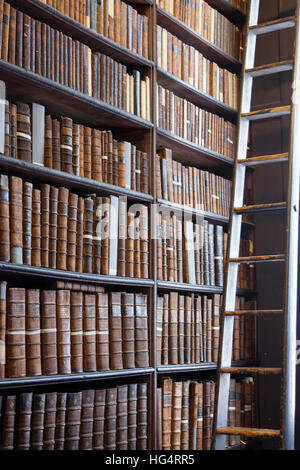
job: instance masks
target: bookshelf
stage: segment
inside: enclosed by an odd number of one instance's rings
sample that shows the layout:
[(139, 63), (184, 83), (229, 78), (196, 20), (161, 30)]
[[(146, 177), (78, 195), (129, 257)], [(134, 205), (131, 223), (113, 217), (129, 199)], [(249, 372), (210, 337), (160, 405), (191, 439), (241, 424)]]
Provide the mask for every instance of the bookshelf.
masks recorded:
[[(232, 176), (233, 160), (225, 155), (212, 151), (157, 127), (156, 120), (156, 85), (161, 85), (194, 104), (235, 124), (237, 120), (237, 111), (206, 93), (200, 91), (156, 65), (156, 26), (160, 25), (186, 43), (201, 51), (208, 59), (238, 75), (242, 69), (240, 62), (194, 31), (190, 27), (161, 8), (153, 0), (135, 0), (126, 2), (148, 17), (148, 41), (149, 59), (142, 56), (68, 17), (39, 0), (7, 0), (11, 6), (82, 43), (96, 51), (102, 53), (127, 66), (138, 70), (150, 78), (151, 121), (146, 120), (44, 77), (0, 59), (0, 77), (7, 85), (7, 99), (29, 103), (37, 102), (45, 106), (48, 113), (55, 117), (68, 116), (77, 123), (103, 130), (112, 130), (114, 137), (131, 141), (150, 156), (149, 181), (150, 192), (147, 194), (106, 183), (11, 158), (7, 155), (0, 156), (0, 173), (17, 176), (38, 185), (43, 183), (64, 187), (79, 194), (95, 194), (99, 196), (126, 196), (128, 203), (143, 203), (149, 208), (149, 221), (156, 231), (156, 217), (152, 220), (151, 204), (167, 205), (175, 211), (184, 209), (190, 216), (200, 215), (213, 224), (227, 227), (229, 218), (216, 214), (197, 210), (158, 198), (156, 192), (156, 151), (166, 147), (171, 149), (175, 160), (202, 169), (207, 169), (227, 178)], [(216, 363), (209, 363), (156, 366), (156, 302), (159, 294), (171, 292), (202, 294), (207, 295), (222, 294), (224, 288), (162, 281), (157, 280), (157, 242), (154, 238), (149, 244), (149, 279), (103, 275), (0, 262), (0, 277), (6, 280), (16, 282), (21, 280), (25, 285), (54, 286), (56, 281), (78, 282), (105, 287), (109, 292), (115, 290), (137, 293), (142, 292), (148, 294), (148, 322), (150, 353), (150, 367), (44, 376), (0, 379), (0, 390), (4, 392), (35, 390), (44, 392), (59, 387), (99, 386), (107, 387), (108, 382), (114, 384), (136, 381), (148, 383), (148, 449), (157, 449), (157, 399), (156, 390), (160, 379), (166, 375), (187, 376), (191, 373), (200, 380), (203, 373), (216, 374)], [(234, 24), (242, 29), (247, 17), (227, 0), (208, 0), (208, 4), (215, 8)], [(239, 295), (249, 299), (255, 298), (255, 292), (240, 288)], [(244, 222), (243, 231), (251, 230), (254, 226), (249, 222)], [(241, 360), (236, 366), (244, 364)]]

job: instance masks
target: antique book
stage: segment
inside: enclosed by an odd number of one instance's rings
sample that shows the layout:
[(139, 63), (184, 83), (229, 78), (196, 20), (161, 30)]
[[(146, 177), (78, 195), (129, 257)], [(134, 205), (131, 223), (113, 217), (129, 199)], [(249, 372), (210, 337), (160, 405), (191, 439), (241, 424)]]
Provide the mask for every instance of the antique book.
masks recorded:
[(93, 425), (93, 439), (92, 444), (93, 450), (104, 450), (104, 426), (105, 416), (106, 394), (106, 389), (103, 390), (95, 390), (94, 404)]
[(13, 210), (10, 207), (10, 193), (9, 176), (0, 174), (0, 179), (0, 260), (6, 262), (10, 261), (11, 242), (10, 239), (10, 210)]
[(83, 367), (85, 372), (93, 372), (97, 370), (96, 357), (96, 295), (90, 294), (84, 294), (83, 299)]
[(45, 412), (44, 422), (43, 445), (43, 450), (54, 450), (55, 446), (55, 438), (56, 418), (57, 396), (57, 392), (53, 392), (49, 393), (47, 391), (46, 395)]
[(3, 379), (5, 376), (6, 354), (6, 339), (7, 317), (7, 281), (0, 281), (0, 379)]
[(116, 446), (116, 428), (117, 406), (117, 388), (110, 388), (106, 390), (105, 416), (104, 425), (104, 448), (107, 450), (115, 450)]
[(57, 329), (57, 346), (58, 366), (58, 370), (60, 374), (67, 374), (71, 373), (71, 347), (70, 314), (70, 291), (66, 290), (58, 290), (56, 293), (56, 301)]
[(121, 293), (116, 292), (112, 292), (109, 296), (109, 314), (110, 354), (110, 369), (123, 369), (123, 358), (122, 351), (123, 353), (122, 332), (122, 321), (121, 298)]
[(79, 450), (93, 450), (93, 426), (94, 408), (95, 390), (82, 390), (82, 403), (81, 407), (80, 428), (80, 441)]
[(181, 450), (181, 434), (182, 412), (182, 389), (183, 383), (179, 382), (173, 381), (172, 388), (172, 408), (171, 439), (171, 446), (172, 450)]
[(148, 408), (147, 404), (148, 400), (148, 396), (147, 383), (138, 383), (137, 386), (137, 450), (147, 450), (147, 445), (148, 437), (147, 439)]
[(42, 374), (41, 351), (41, 335), (40, 312), (40, 291), (37, 289), (26, 289), (26, 295), (25, 300), (26, 304), (25, 311), (25, 326), (26, 330), (25, 334), (26, 340), (26, 376), (38, 376)]
[(43, 450), (43, 445), (44, 423), (45, 415), (46, 393), (33, 393), (32, 408), (31, 432), (30, 443), (30, 449), (35, 450)]
[(56, 375), (58, 372), (57, 340), (57, 330), (56, 307), (56, 291), (52, 290), (43, 290), (41, 293), (41, 328), (42, 350), (42, 367), (43, 375)]
[(171, 437), (172, 415), (172, 379), (167, 378), (162, 380), (162, 450), (171, 450)]
[(6, 337), (6, 376), (11, 378), (16, 377), (22, 377), (26, 376), (26, 355), (25, 332), (25, 289), (21, 288), (9, 288), (7, 291), (7, 316), (6, 320), (7, 324)]
[(25, 393), (21, 393), (18, 397), (18, 403), (17, 426), (17, 434), (16, 438), (17, 444), (16, 446), (17, 450), (30, 450), (31, 421), (32, 411), (32, 406), (33, 392), (27, 392)]
[(148, 331), (148, 302), (147, 295), (141, 294), (135, 294), (135, 329), (134, 327), (135, 335), (135, 367), (149, 367), (149, 354)]
[(125, 369), (134, 368), (135, 366), (135, 318), (134, 313), (135, 311), (134, 294), (130, 293), (122, 293), (122, 338), (123, 360), (123, 366)]
[(127, 434), (128, 450), (136, 450), (137, 446), (137, 411), (138, 413), (137, 404), (138, 397), (137, 392), (137, 384), (128, 384), (128, 405), (127, 410), (128, 414), (127, 419)]
[(70, 325), (71, 347), (71, 373), (78, 373), (83, 372), (83, 293), (79, 291), (72, 291), (70, 294)]
[(127, 450), (128, 444), (128, 389), (128, 385), (117, 386), (117, 412), (116, 435), (116, 450)]
[(65, 425), (65, 439), (64, 450), (79, 450), (80, 432), (80, 422), (82, 402), (82, 396), (83, 392), (75, 392), (73, 393), (68, 393), (67, 396), (66, 412)]
[(9, 192), (10, 200), (9, 204), (10, 222), (10, 260), (12, 263), (21, 264), (23, 263), (23, 235), (22, 212), (22, 179), (14, 176), (9, 178)]

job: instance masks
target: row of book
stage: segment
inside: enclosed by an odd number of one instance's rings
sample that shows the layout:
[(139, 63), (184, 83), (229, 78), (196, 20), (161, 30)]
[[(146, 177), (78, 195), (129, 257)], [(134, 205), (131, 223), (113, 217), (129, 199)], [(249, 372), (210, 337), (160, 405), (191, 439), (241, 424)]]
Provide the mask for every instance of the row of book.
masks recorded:
[(40, 189), (36, 189), (33, 184), (14, 176), (0, 175), (0, 261), (79, 272), (145, 278), (149, 277), (148, 207), (142, 204), (134, 205), (127, 209), (127, 198), (109, 197), (79, 196), (65, 188), (41, 184)]
[(242, 54), (242, 44), (243, 36), (241, 31), (218, 11), (210, 6), (205, 0), (184, 0), (186, 1), (176, 0), (172, 1), (168, 0), (158, 0), (156, 4), (194, 30), (201, 36), (205, 38), (238, 60), (241, 60)]
[[(204, 295), (181, 295), (176, 292), (157, 296), (157, 365), (194, 364), (205, 362), (209, 363), (218, 361), (218, 354), (220, 331), (220, 314), (222, 298), (221, 294), (216, 294), (211, 297)], [(233, 348), (233, 360), (252, 360), (255, 356), (255, 323), (253, 318), (247, 316), (243, 318), (235, 317)], [(243, 298), (237, 298), (237, 309), (253, 309), (254, 301), (248, 301)]]
[(148, 58), (148, 16), (139, 14), (136, 9), (122, 1), (118, 0), (71, 0), (68, 2), (64, 2), (56, 0), (40, 0), (44, 3), (56, 9), (65, 15), (104, 36), (140, 55)]
[(4, 155), (79, 176), (149, 194), (149, 157), (146, 153), (139, 150), (131, 143), (114, 139), (111, 131), (102, 131), (73, 122), (71, 118), (62, 116), (59, 120), (45, 114), (45, 107), (36, 103), (29, 105), (21, 102), (11, 103), (6, 102), (5, 115)]
[(205, 211), (229, 217), (231, 197), (231, 189), (232, 185), (231, 181), (207, 171), (201, 170), (195, 167), (187, 166), (172, 159), (172, 150), (166, 148), (159, 151), (156, 157), (156, 192), (158, 198), (193, 208), (199, 211)]
[(56, 392), (36, 393), (30, 392), (4, 396), (0, 396), (0, 449), (5, 450), (130, 450), (147, 450), (147, 423), (148, 409), (147, 384), (141, 383), (136, 383), (104, 389), (91, 389), (72, 392)]
[(185, 43), (164, 28), (157, 26), (157, 65), (200, 91), (207, 94), (233, 108), (237, 109), (238, 105), (238, 100), (239, 80), (237, 76), (226, 69), (220, 67), (215, 63), (209, 60), (199, 51), (193, 47)]
[[(210, 450), (212, 442), (212, 431), (214, 411), (215, 387), (215, 382), (210, 380), (199, 382), (194, 380), (180, 381), (164, 378), (161, 385), (157, 392), (158, 402), (158, 419), (159, 424), (158, 435), (160, 443), (158, 449), (167, 450)], [(231, 426), (253, 427), (255, 422), (254, 389), (254, 382), (252, 378), (246, 378), (242, 380), (231, 379), (230, 388), (228, 421)], [(239, 442), (239, 437), (231, 437), (226, 440), (228, 445), (234, 445)]]
[(142, 79), (140, 72), (135, 70), (128, 74), (126, 66), (99, 52), (93, 52), (91, 48), (37, 20), (12, 7), (8, 3), (4, 3), (3, 15), (0, 19), (2, 25), (1, 48), (1, 59), (16, 65), (28, 71), (38, 74), (55, 82), (103, 101), (113, 106), (148, 120), (150, 120), (150, 79), (146, 76)]
[(177, 96), (171, 91), (157, 84), (157, 126), (162, 129), (171, 133), (179, 137), (187, 140), (204, 148), (221, 154), (234, 159), (235, 142), (236, 136), (236, 126), (222, 117), (204, 110), (183, 98)]
[(145, 367), (149, 367), (149, 360), (147, 295), (119, 292), (105, 293), (103, 288), (99, 288), (97, 293), (88, 293), (81, 290), (70, 290), (66, 289), (50, 290), (28, 289), (16, 287), (7, 287), (6, 282), (1, 281), (0, 339), (1, 343), (0, 377), (18, 377), (65, 374)]

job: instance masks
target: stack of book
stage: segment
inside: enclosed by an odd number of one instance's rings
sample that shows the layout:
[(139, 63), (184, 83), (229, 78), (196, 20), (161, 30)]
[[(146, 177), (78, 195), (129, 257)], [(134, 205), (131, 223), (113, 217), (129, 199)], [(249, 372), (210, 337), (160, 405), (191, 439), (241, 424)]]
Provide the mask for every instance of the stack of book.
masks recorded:
[(41, 1), (58, 10), (65, 15), (87, 27), (140, 55), (148, 58), (148, 17), (144, 15), (140, 15), (135, 8), (119, 0), (74, 0), (70, 2), (63, 2), (56, 0), (41, 0)]
[[(216, 294), (211, 297), (204, 295), (181, 295), (176, 292), (158, 296), (157, 301), (157, 365), (194, 364), (205, 362), (217, 362), (220, 333), (220, 315), (222, 300), (221, 295)], [(255, 350), (254, 333), (255, 323), (253, 318), (247, 317), (235, 317), (233, 348), (233, 360), (253, 360), (255, 356)], [(237, 298), (237, 310), (256, 308), (253, 301), (248, 301), (243, 298)]]
[(157, 126), (162, 129), (168, 132), (202, 147), (206, 149), (226, 156), (230, 158), (234, 158), (234, 146), (236, 135), (236, 126), (222, 117), (204, 110), (183, 98), (177, 96), (171, 91), (162, 87), (161, 85), (157, 85)]
[(157, 26), (157, 65), (171, 74), (204, 93), (208, 94), (217, 100), (222, 102), (236, 110), (238, 106), (238, 100), (239, 80), (237, 76), (225, 69), (220, 67), (215, 63), (206, 58), (202, 53), (193, 47), (185, 43), (164, 28)]
[[(158, 400), (158, 420), (159, 424), (158, 435), (160, 443), (159, 448), (163, 450), (211, 450), (215, 392), (215, 382), (209, 381), (197, 382), (193, 380), (183, 381), (176, 381), (169, 378), (162, 379), (162, 386), (158, 390), (157, 394)], [(241, 381), (231, 379), (231, 391), (228, 418), (231, 426), (238, 426), (253, 427), (255, 421), (254, 416), (254, 383), (252, 378), (247, 378)], [(227, 440), (229, 445), (234, 445), (239, 439), (234, 437)]]
[(74, 285), (70, 289), (60, 288), (56, 290), (45, 290), (8, 287), (6, 281), (0, 281), (1, 300), (0, 321), (0, 334), (1, 350), (0, 377), (18, 377), (65, 374), (145, 367), (149, 367), (148, 316), (148, 296), (140, 293), (113, 292), (105, 293), (102, 287), (86, 288), (86, 292), (81, 286), (76, 290)]
[(136, 146), (126, 141), (118, 141), (114, 139), (111, 131), (101, 131), (90, 127), (75, 123), (71, 118), (63, 116), (58, 119), (54, 119), (49, 115), (45, 115), (45, 107), (36, 103), (29, 105), (21, 102), (11, 103), (7, 102), (5, 116), (5, 140), (4, 155), (79, 176), (149, 194), (149, 156), (136, 148)]
[[(218, 11), (210, 6), (205, 0), (196, 0), (193, 2), (183, 2), (179, 0), (170, 1), (168, 0), (158, 0), (157, 4), (171, 15), (173, 15), (199, 34), (238, 60), (241, 60), (242, 54), (242, 32)], [(246, 1), (240, 1), (239, 6), (243, 4), (242, 9), (246, 8)], [(234, 6), (238, 6), (237, 1)]]
[(0, 396), (0, 410), (2, 419), (0, 425), (0, 449), (5, 450), (134, 450), (147, 450), (147, 419), (148, 411), (147, 384), (140, 383), (124, 385), (105, 389), (91, 389), (72, 392), (58, 392), (34, 393), (30, 392), (4, 396)]
[(66, 188), (41, 184), (40, 189), (35, 188), (33, 184), (14, 176), (0, 175), (0, 261), (79, 272), (142, 278), (149, 278), (148, 207), (142, 204), (128, 209), (126, 200), (115, 196), (103, 197), (92, 195), (83, 197), (71, 192)]
[(172, 150), (166, 148), (159, 151), (156, 157), (156, 177), (157, 197), (164, 200), (191, 207), (199, 211), (209, 212), (227, 217), (229, 217), (230, 204), (231, 198), (231, 189), (232, 185), (231, 181), (207, 171), (202, 170), (195, 167), (186, 166), (172, 159)]
[(35, 73), (67, 87), (105, 102), (120, 109), (136, 115), (150, 121), (150, 80), (148, 76), (142, 78), (140, 71), (134, 70), (128, 74), (126, 66), (99, 52), (94, 52), (88, 46), (37, 20), (12, 7), (8, 3), (4, 3), (3, 14), (0, 18), (0, 24), (3, 23), (2, 36), (1, 59), (21, 67), (27, 71)]

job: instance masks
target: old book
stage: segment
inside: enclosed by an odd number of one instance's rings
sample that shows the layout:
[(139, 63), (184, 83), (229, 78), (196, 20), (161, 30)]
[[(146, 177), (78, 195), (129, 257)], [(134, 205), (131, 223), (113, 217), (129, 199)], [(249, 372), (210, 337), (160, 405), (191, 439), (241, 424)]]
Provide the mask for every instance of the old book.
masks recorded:
[(95, 390), (82, 390), (82, 401), (80, 423), (80, 444), (79, 446), (80, 450), (93, 450), (93, 424), (94, 406)]
[(223, 248), (223, 227), (219, 225), (215, 226), (215, 257), (214, 255), (216, 271), (215, 273), (216, 275), (216, 285), (219, 286), (223, 286), (224, 282), (224, 274), (223, 276), (224, 271), (223, 267), (224, 263)]
[(192, 326), (191, 322), (192, 318), (191, 319), (192, 311), (191, 313), (192, 301), (192, 297), (188, 296), (185, 296), (184, 315), (184, 362), (187, 363), (191, 363), (191, 330)]
[(57, 253), (56, 268), (58, 269), (67, 270), (67, 242), (68, 220), (68, 210), (69, 192), (68, 188), (60, 187), (58, 193), (58, 199), (57, 222)]
[(82, 402), (82, 392), (75, 392), (73, 393), (68, 393), (67, 398), (66, 420), (65, 427), (65, 443), (64, 450), (79, 450), (80, 432), (80, 422)]
[(128, 405), (127, 412), (128, 410), (127, 425), (127, 432), (128, 450), (136, 450), (137, 446), (137, 402), (138, 398), (137, 393), (137, 384), (128, 384)]
[(7, 303), (6, 299), (7, 295), (7, 281), (0, 281), (0, 379), (5, 378), (6, 350), (6, 335), (7, 313)]
[(42, 166), (44, 166), (45, 132), (45, 107), (37, 103), (33, 103), (32, 106), (31, 118), (32, 120), (32, 163)]
[(78, 198), (77, 217), (77, 224), (76, 231), (77, 235), (76, 242), (76, 272), (83, 272), (83, 245), (84, 223), (84, 198), (80, 197)]
[(49, 215), (49, 268), (56, 268), (57, 252), (57, 234), (58, 228), (57, 224), (58, 220), (58, 203), (59, 189), (52, 186), (50, 188)]
[(202, 450), (203, 448), (203, 383), (198, 383), (198, 402), (197, 423), (197, 429), (196, 448), (198, 450)]
[(65, 429), (65, 425), (67, 400), (67, 392), (58, 392), (57, 395), (56, 411), (55, 434), (55, 450), (64, 450)]
[(92, 268), (93, 262), (92, 258), (93, 240), (93, 213), (94, 215), (93, 198), (89, 197), (84, 199), (84, 222), (83, 245), (83, 272), (92, 273)]
[(172, 380), (168, 378), (162, 380), (162, 450), (171, 450), (171, 437), (172, 415)]
[(218, 359), (219, 340), (220, 330), (220, 314), (221, 302), (221, 298), (220, 294), (215, 294), (213, 297), (213, 306), (212, 327), (212, 361), (217, 363)]
[(40, 291), (37, 289), (26, 289), (26, 299), (25, 297), (26, 305), (25, 315), (26, 341), (26, 376), (38, 376), (42, 374), (41, 353), (41, 336), (40, 313)]
[(195, 264), (194, 247), (193, 224), (192, 220), (185, 220), (184, 223), (184, 257), (183, 255), (184, 260), (184, 264), (185, 278), (187, 283), (191, 284), (195, 284), (196, 282)]
[(44, 267), (49, 267), (49, 245), (50, 223), (50, 185), (46, 184), (42, 184), (41, 187), (41, 265)]
[(32, 160), (32, 140), (31, 129), (30, 108), (28, 104), (17, 102), (17, 151), (18, 159), (29, 162), (33, 161)]
[(30, 449), (35, 450), (43, 450), (43, 445), (44, 423), (45, 414), (46, 394), (44, 393), (33, 393), (32, 410), (31, 430), (30, 445)]
[(9, 189), (10, 203), (9, 207), (10, 215), (10, 260), (12, 263), (21, 264), (23, 263), (23, 235), (22, 212), (22, 179), (17, 177), (12, 176), (9, 180)]
[(117, 388), (111, 388), (106, 390), (105, 416), (104, 427), (104, 448), (107, 450), (114, 450), (116, 447), (116, 427), (117, 405)]
[(58, 373), (57, 352), (57, 332), (56, 309), (56, 291), (44, 290), (41, 293), (41, 328), (42, 350), (42, 367), (43, 375), (55, 375)]
[(43, 450), (54, 450), (55, 446), (55, 436), (56, 418), (57, 396), (57, 392), (53, 392), (49, 393), (46, 393), (45, 415), (44, 420), (43, 448)]
[(135, 309), (134, 298), (134, 294), (128, 293), (122, 293), (122, 334), (123, 362), (123, 366), (125, 369), (134, 368), (135, 366), (135, 320), (134, 313)]
[(148, 302), (147, 295), (141, 294), (135, 294), (135, 367), (149, 367), (149, 354), (148, 331)]
[(105, 416), (106, 394), (106, 389), (102, 390), (95, 390), (94, 404), (93, 425), (93, 450), (104, 450), (104, 424)]
[(119, 201), (118, 197), (114, 196), (110, 196), (110, 206), (109, 241), (109, 275), (117, 276), (118, 267), (118, 230), (119, 222), (118, 224), (119, 206)]
[(29, 450), (30, 448), (31, 421), (32, 411), (32, 404), (33, 392), (27, 392), (25, 393), (21, 393), (18, 397), (18, 403), (17, 426), (17, 444), (16, 446), (17, 450)]
[(122, 353), (123, 349), (122, 338), (122, 325), (121, 302), (121, 293), (111, 292), (109, 298), (109, 321), (110, 343), (110, 369), (123, 369), (123, 360)]
[(75, 292), (74, 291), (70, 293), (70, 324), (71, 346), (71, 373), (78, 373), (83, 372), (83, 293), (79, 291)]
[(178, 293), (174, 292), (170, 293), (169, 327), (168, 336), (169, 336), (168, 340), (169, 346), (169, 364), (178, 364)]
[(78, 195), (70, 192), (69, 197), (68, 207), (67, 236), (67, 258), (66, 265), (68, 270), (74, 272), (76, 269), (76, 257), (77, 227), (77, 221), (78, 199)]
[(197, 422), (198, 412), (199, 392), (198, 383), (196, 382), (191, 382), (190, 387), (190, 402), (189, 425), (189, 448), (193, 450), (196, 450), (197, 440)]
[(2, 429), (1, 450), (14, 450), (15, 432), (16, 413), (17, 399), (17, 395), (11, 395), (9, 396), (5, 396), (3, 402), (2, 407)]
[(162, 356), (161, 361), (162, 365), (167, 365), (169, 360), (169, 344), (168, 338), (169, 338), (168, 334), (169, 326), (169, 294), (164, 294), (163, 301), (163, 310), (162, 331)]
[(122, 385), (117, 387), (117, 416), (116, 431), (117, 429), (116, 436), (116, 450), (127, 450), (128, 444), (128, 427), (127, 429), (128, 421), (128, 385)]
[(189, 395), (190, 381), (185, 381), (183, 382), (182, 383), (182, 397), (181, 408), (182, 406), (181, 415), (181, 450), (188, 450), (189, 448)]
[(26, 376), (26, 361), (25, 338), (25, 289), (19, 288), (9, 288), (7, 292), (7, 317), (6, 346), (6, 376), (11, 378), (16, 377), (22, 377)]
[(96, 295), (90, 294), (84, 294), (83, 299), (83, 366), (85, 372), (92, 372), (97, 370), (96, 359)]
[(171, 436), (171, 446), (172, 450), (181, 450), (181, 434), (182, 412), (182, 389), (183, 383), (179, 382), (173, 381), (172, 388), (172, 413)]
[(109, 370), (109, 328), (108, 293), (99, 293), (96, 297), (96, 358), (97, 370)]
[(147, 450), (147, 433), (148, 411), (148, 405), (147, 407), (148, 400), (148, 396), (147, 383), (138, 383), (137, 386), (137, 398), (138, 396), (137, 403), (137, 450)]
[(109, 264), (110, 242), (110, 199), (106, 197), (102, 197), (102, 214), (101, 237), (101, 273), (104, 275), (109, 275)]
[(9, 179), (7, 175), (0, 175), (0, 260), (6, 262), (10, 261), (10, 196), (10, 192)]
[(157, 366), (161, 365), (162, 361), (161, 362), (162, 356), (162, 343), (163, 321), (163, 307), (164, 297), (162, 296), (157, 296), (156, 317), (156, 331), (157, 329), (156, 338), (156, 364)]
[(37, 189), (33, 189), (32, 194), (32, 229), (31, 252), (31, 264), (34, 266), (41, 267), (41, 191)]
[(58, 370), (60, 374), (67, 374), (71, 373), (71, 347), (70, 324), (70, 291), (66, 290), (58, 290), (56, 294), (57, 322), (57, 344), (58, 366)]
[(120, 199), (119, 202), (119, 226), (118, 249), (118, 270), (117, 272), (118, 276), (126, 276), (126, 250), (127, 228), (127, 201)]
[(23, 185), (23, 264), (31, 265), (32, 247), (32, 234), (33, 236), (32, 227), (32, 218), (33, 212), (32, 201), (33, 187), (32, 183), (26, 182), (24, 180)]

